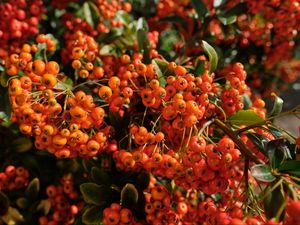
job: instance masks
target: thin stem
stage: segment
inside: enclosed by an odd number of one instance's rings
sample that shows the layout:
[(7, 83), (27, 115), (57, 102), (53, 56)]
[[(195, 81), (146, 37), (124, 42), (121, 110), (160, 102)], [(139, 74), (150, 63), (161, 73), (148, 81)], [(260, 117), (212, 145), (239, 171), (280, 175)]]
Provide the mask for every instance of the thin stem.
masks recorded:
[(243, 131), (247, 131), (253, 128), (260, 127), (266, 124), (267, 123), (269, 122), (265, 121), (263, 122), (247, 126), (239, 129), (234, 132), (238, 135), (240, 135), (238, 134), (245, 132)]
[(262, 197), (263, 198), (260, 198), (261, 203), (271, 192), (272, 192), (280, 185), (282, 184), (283, 180), (284, 179), (279, 179), (277, 183), (270, 188)]
[(263, 161), (253, 154), (249, 148), (247, 147), (236, 133), (220, 120), (219, 119), (215, 119), (214, 122), (220, 129), (230, 137), (239, 148), (240, 152), (246, 157), (250, 160), (258, 164), (264, 164), (264, 161)]
[[(291, 190), (288, 190), (287, 195), (283, 203), (282, 203), (275, 216), (275, 220), (278, 221), (279, 221), (282, 213), (285, 208), (286, 204), (288, 200), (289, 191)], [(283, 189), (282, 184), (281, 185), (281, 189)]]
[(199, 130), (198, 135), (199, 136), (203, 133), (204, 129), (210, 125), (214, 122), (214, 119), (210, 119), (212, 120), (209, 120), (203, 124), (202, 128)]
[(248, 194), (249, 185), (249, 181), (248, 179), (249, 179), (248, 175), (249, 165), (249, 159), (247, 159), (245, 160), (244, 169), (245, 184), (245, 187), (247, 191)]
[(148, 107), (146, 107), (144, 112), (142, 120), (142, 125), (141, 123), (142, 127), (144, 125), (144, 121), (146, 116)]

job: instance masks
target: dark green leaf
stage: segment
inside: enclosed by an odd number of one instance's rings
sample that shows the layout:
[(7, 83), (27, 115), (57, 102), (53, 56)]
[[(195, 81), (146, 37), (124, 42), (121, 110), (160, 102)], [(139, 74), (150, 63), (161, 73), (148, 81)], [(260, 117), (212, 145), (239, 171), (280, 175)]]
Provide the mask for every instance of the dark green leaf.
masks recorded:
[(18, 198), (16, 201), (17, 206), (22, 209), (24, 209), (28, 207), (29, 206), (29, 202), (27, 198), (21, 197), (22, 198)]
[(253, 133), (249, 132), (247, 135), (248, 137), (258, 149), (261, 152), (266, 156), (267, 156), (267, 152), (265, 150), (265, 143), (269, 142), (270, 140), (263, 136), (259, 134), (255, 133)]
[(129, 183), (127, 183), (123, 188), (121, 192), (121, 200), (120, 198), (121, 204), (125, 207), (131, 207), (136, 204), (137, 204), (138, 200), (138, 192), (134, 185)]
[(4, 72), (1, 72), (0, 78), (0, 82), (1, 86), (6, 87), (8, 86), (8, 81), (10, 77)]
[(86, 22), (93, 27), (94, 27), (94, 23), (91, 10), (90, 6), (88, 2), (84, 2), (82, 10), (83, 13), (83, 17)]
[(275, 180), (276, 179), (272, 173), (267, 165), (263, 164), (257, 164), (251, 167), (251, 173), (254, 178), (259, 181), (266, 182), (271, 182)]
[(243, 14), (243, 13), (247, 12), (247, 6), (246, 2), (242, 2), (231, 8), (230, 8), (224, 12), (223, 13), (226, 17), (230, 16), (234, 16)]
[(122, 122), (122, 118), (119, 113), (120, 112), (112, 112), (110, 111), (108, 115), (110, 123), (115, 126), (119, 126), (117, 125), (120, 124)]
[(82, 162), (83, 168), (84, 168), (86, 172), (90, 172), (93, 166), (94, 168), (95, 164), (90, 160), (92, 159), (83, 159)]
[(221, 22), (222, 24), (226, 26), (227, 25), (228, 25), (232, 24), (236, 22), (237, 16), (235, 15), (227, 17), (223, 16), (219, 15), (221, 16), (218, 16), (218, 18)]
[(97, 206), (91, 206), (85, 210), (82, 216), (82, 221), (84, 224), (91, 225), (96, 225), (101, 223), (103, 219), (103, 211), (105, 207)]
[(156, 74), (157, 72), (159, 82), (162, 87), (165, 87), (167, 83), (166, 79), (165, 78), (165, 73), (168, 68), (168, 64), (165, 60), (157, 59), (153, 59), (152, 62), (153, 65), (154, 63)]
[(233, 125), (244, 125), (248, 126), (252, 125), (261, 124), (261, 125), (265, 124), (265, 120), (258, 115), (254, 110), (241, 110), (239, 111), (227, 119)]
[(31, 140), (27, 137), (20, 137), (18, 138), (13, 140), (11, 144), (12, 149), (17, 152), (25, 152), (31, 149), (33, 145)]
[(283, 107), (283, 103), (284, 103), (282, 99), (279, 97), (275, 95), (274, 94), (275, 98), (275, 99), (273, 107), (271, 111), (268, 116), (269, 117), (273, 117), (279, 115), (281, 112)]
[(4, 112), (7, 118), (10, 118), (11, 114), (11, 108), (9, 96), (7, 88), (1, 87), (0, 85), (0, 112)]
[(39, 193), (40, 189), (40, 183), (38, 178), (34, 178), (29, 184), (25, 192), (26, 195), (29, 199), (34, 200), (36, 199)]
[(143, 58), (146, 64), (150, 63), (150, 52), (151, 48), (150, 43), (147, 32), (148, 27), (144, 24), (146, 23), (144, 19), (142, 18), (141, 17), (138, 21), (137, 26), (137, 36), (139, 51), (143, 54)]
[(287, 161), (281, 164), (278, 170), (281, 172), (285, 172), (295, 176), (300, 177), (300, 160), (289, 160), (291, 161)]
[(89, 6), (92, 16), (93, 21), (99, 21), (100, 16), (99, 11), (96, 5), (92, 1), (88, 1)]
[(35, 59), (43, 59), (44, 57), (44, 51), (46, 51), (46, 44), (44, 43), (40, 43), (36, 46), (38, 47), (38, 51), (35, 53), (34, 58)]
[(51, 204), (49, 200), (47, 199), (43, 199), (45, 200), (41, 200), (38, 205), (37, 207), (37, 211), (40, 211), (43, 215), (47, 215), (50, 211), (51, 207)]
[(5, 67), (4, 66), (0, 64), (0, 72), (5, 71)]
[(193, 8), (195, 9), (200, 20), (203, 21), (204, 17), (208, 14), (208, 10), (206, 6), (203, 2), (202, 0), (192, 0), (190, 1)]
[(137, 177), (137, 181), (139, 189), (143, 190), (147, 188), (149, 184), (150, 180), (150, 175), (149, 173), (141, 172), (143, 173), (139, 173), (139, 175)]
[(111, 190), (108, 186), (104, 185), (100, 185), (93, 183), (84, 183), (80, 185), (80, 190), (84, 199), (85, 202), (90, 204), (101, 205), (105, 204), (106, 202), (109, 198), (111, 194)]
[(266, 143), (265, 148), (269, 158), (270, 163), (273, 168), (278, 168), (282, 162), (286, 160), (286, 159), (290, 159), (292, 158), (289, 150), (285, 143), (285, 141), (282, 137), (281, 139), (278, 139), (272, 140)]
[(195, 67), (194, 76), (201, 76), (205, 71), (205, 61), (199, 60), (198, 60), (197, 59)]
[(243, 107), (244, 110), (249, 109), (252, 105), (251, 99), (250, 98), (247, 94), (243, 94), (243, 99), (244, 109)]
[(170, 16), (164, 17), (159, 20), (159, 23), (176, 23), (181, 25), (183, 29), (184, 28), (186, 30), (188, 29), (188, 25), (185, 19), (178, 15), (173, 15), (175, 16)]
[(203, 48), (205, 52), (209, 57), (209, 72), (211, 73), (215, 71), (217, 67), (218, 63), (218, 57), (217, 53), (213, 47), (205, 41), (203, 39), (203, 42), (202, 40)]
[(9, 206), (9, 200), (7, 196), (0, 190), (0, 216), (5, 214), (8, 210)]
[(112, 180), (108, 173), (101, 169), (97, 167), (93, 167), (91, 171), (91, 176), (92, 178), (97, 184), (102, 185), (100, 184), (110, 185), (112, 184)]
[(277, 127), (269, 126), (268, 126), (268, 131), (276, 138), (282, 138), (284, 135), (280, 132), (281, 131), (275, 128)]
[[(282, 192), (280, 186), (276, 188), (268, 195), (267, 196), (264, 201), (264, 205), (265, 213), (267, 218), (270, 219), (275, 217), (282, 204), (284, 204), (284, 197)], [(273, 187), (271, 185), (264, 191), (268, 191), (268, 190)], [(281, 216), (283, 216), (282, 213)]]

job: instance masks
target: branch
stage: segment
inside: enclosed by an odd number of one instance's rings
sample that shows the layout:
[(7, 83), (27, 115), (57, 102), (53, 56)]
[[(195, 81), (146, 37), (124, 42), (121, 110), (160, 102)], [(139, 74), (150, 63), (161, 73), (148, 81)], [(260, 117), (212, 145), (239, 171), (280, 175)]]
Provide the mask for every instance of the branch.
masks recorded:
[(238, 135), (236, 135), (234, 131), (230, 129), (227, 125), (220, 120), (219, 119), (215, 119), (214, 122), (219, 128), (231, 138), (238, 147), (240, 151), (245, 157), (254, 162), (258, 164), (265, 164), (263, 161), (253, 154), (249, 148), (245, 145)]

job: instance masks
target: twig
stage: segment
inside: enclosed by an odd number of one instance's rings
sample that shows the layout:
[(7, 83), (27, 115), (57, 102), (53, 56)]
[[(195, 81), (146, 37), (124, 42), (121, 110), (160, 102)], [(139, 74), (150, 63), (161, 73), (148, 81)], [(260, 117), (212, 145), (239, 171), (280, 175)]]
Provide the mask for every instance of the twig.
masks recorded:
[(258, 164), (265, 164), (264, 161), (263, 161), (253, 154), (249, 148), (245, 145), (238, 135), (225, 124), (220, 120), (219, 119), (215, 119), (214, 122), (220, 129), (230, 137), (239, 148), (240, 152), (247, 158), (252, 161)]

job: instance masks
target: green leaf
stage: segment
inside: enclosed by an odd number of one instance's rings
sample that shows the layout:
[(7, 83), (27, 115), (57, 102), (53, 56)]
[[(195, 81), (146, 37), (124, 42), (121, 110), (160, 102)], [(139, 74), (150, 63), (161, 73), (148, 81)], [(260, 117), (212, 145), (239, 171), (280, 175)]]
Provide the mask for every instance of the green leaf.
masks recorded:
[(43, 60), (44, 58), (44, 51), (46, 51), (46, 44), (44, 43), (40, 43), (37, 45), (38, 51), (35, 53), (34, 58), (35, 59), (39, 59)]
[(27, 198), (21, 197), (16, 200), (16, 204), (19, 208), (24, 209), (25, 209), (29, 206), (29, 202)]
[(188, 25), (185, 19), (182, 17), (178, 15), (172, 15), (174, 16), (169, 16), (161, 18), (159, 21), (159, 23), (176, 23), (181, 25), (183, 29), (187, 30), (188, 29)]
[(87, 4), (88, 2), (90, 10), (91, 12), (93, 21), (99, 21), (100, 15), (98, 8), (92, 1), (88, 1)]
[(29, 184), (25, 192), (25, 195), (32, 200), (35, 200), (38, 196), (40, 189), (40, 183), (38, 178), (34, 178)]
[(218, 57), (217, 53), (213, 47), (205, 41), (203, 39), (202, 44), (203, 44), (203, 48), (205, 52), (209, 57), (209, 72), (211, 73), (215, 71), (217, 67), (218, 63)]
[[(275, 217), (282, 204), (284, 204), (285, 199), (284, 197), (281, 189), (280, 186), (276, 188), (269, 194), (268, 194), (264, 201), (264, 208), (267, 219), (270, 219)], [(269, 189), (273, 187), (270, 185), (271, 186), (267, 187), (265, 191), (271, 190)], [(284, 216), (283, 215), (282, 213), (280, 217)]]
[(195, 76), (197, 77), (202, 75), (205, 71), (205, 61), (199, 60), (197, 60), (195, 65), (194, 76)]
[(96, 166), (95, 165), (91, 160), (92, 159), (82, 159), (82, 165), (85, 171), (89, 173), (91, 171), (92, 167)]
[(142, 18), (142, 17), (138, 19), (137, 24), (137, 30), (145, 30), (147, 33), (149, 30), (149, 28), (147, 22), (144, 18)]
[(239, 111), (235, 113), (235, 114), (228, 118), (228, 121), (233, 125), (244, 125), (248, 126), (252, 125), (261, 124), (261, 125), (265, 124), (265, 120), (258, 115), (254, 110), (239, 110)]
[(143, 190), (147, 188), (149, 184), (150, 180), (150, 174), (145, 172), (141, 172), (143, 173), (139, 173), (139, 175), (137, 177), (137, 182), (139, 189)]
[(291, 175), (293, 175), (299, 177), (300, 177), (300, 160), (289, 160), (291, 161), (287, 161), (281, 164), (278, 170), (281, 172), (285, 172)]
[(10, 203), (9, 205), (9, 200), (7, 196), (0, 190), (0, 216), (5, 214), (5, 212), (6, 214), (8, 210)]
[(138, 200), (138, 192), (134, 185), (130, 183), (127, 183), (123, 188), (121, 192), (121, 199), (120, 199), (122, 206), (128, 207), (132, 207), (133, 205), (137, 204)]
[(252, 102), (250, 98), (247, 94), (243, 94), (243, 100), (244, 108), (242, 109), (246, 110), (244, 109), (248, 109), (252, 106)]
[(97, 184), (102, 185), (100, 184), (110, 185), (112, 184), (112, 180), (108, 173), (101, 169), (97, 167), (93, 167), (91, 171), (91, 176), (92, 178)]
[(150, 63), (150, 52), (151, 48), (150, 43), (147, 32), (147, 28), (145, 20), (142, 18), (140, 18), (137, 23), (137, 36), (139, 52), (140, 52), (143, 54), (143, 58), (146, 64)]
[(96, 206), (91, 206), (85, 210), (82, 216), (82, 221), (84, 224), (91, 225), (96, 225), (101, 223), (103, 219), (103, 211), (105, 208), (106, 207)]
[(104, 185), (99, 185), (95, 183), (84, 183), (80, 185), (80, 190), (83, 196), (85, 202), (91, 204), (98, 205), (102, 205), (106, 203), (106, 202), (109, 198), (111, 194), (111, 190), (108, 186)]
[(270, 140), (263, 136), (259, 134), (255, 133), (248, 132), (247, 136), (253, 143), (258, 149), (258, 150), (266, 156), (267, 156), (267, 152), (265, 150), (265, 143), (269, 142)]
[(274, 117), (280, 114), (282, 110), (283, 106), (283, 99), (282, 99), (274, 94), (273, 95), (275, 98), (274, 104), (272, 109), (270, 113), (269, 112), (268, 117)]
[(91, 10), (90, 6), (88, 2), (84, 2), (82, 10), (83, 10), (83, 17), (86, 22), (93, 27), (94, 27), (94, 23)]
[(200, 20), (203, 21), (204, 17), (208, 14), (208, 10), (206, 6), (203, 2), (202, 0), (192, 0), (190, 1), (193, 8), (195, 9)]
[(168, 71), (168, 64), (165, 60), (159, 59), (153, 59), (152, 62), (153, 65), (154, 63), (156, 74), (157, 72), (159, 82), (160, 84), (160, 86), (165, 87), (167, 83), (166, 79), (165, 78), (165, 73), (167, 69)]
[[(0, 87), (0, 112), (4, 112), (7, 118), (10, 118), (11, 114), (11, 109), (10, 100), (8, 92), (8, 89), (1, 86)], [(2, 116), (4, 116), (3, 114)]]
[(101, 46), (103, 47), (101, 48), (99, 54), (102, 55), (116, 55), (116, 50), (114, 45), (110, 44), (108, 45)]
[(43, 199), (45, 200), (41, 200), (37, 206), (37, 211), (40, 211), (43, 215), (47, 215), (50, 211), (51, 207), (51, 203), (50, 202), (48, 199)]
[(4, 65), (1, 65), (0, 63), (0, 72), (6, 71), (5, 70), (5, 69)]
[(1, 86), (6, 87), (8, 86), (8, 82), (10, 77), (4, 72), (1, 72), (0, 78), (0, 82)]
[(213, 1), (213, 5), (215, 8), (219, 7), (227, 1), (225, 0), (215, 0)]
[(230, 8), (224, 12), (222, 14), (226, 16), (226, 17), (240, 15), (247, 12), (247, 6), (246, 2), (242, 2), (231, 8)]
[(257, 164), (251, 167), (251, 173), (254, 178), (259, 181), (266, 182), (271, 182), (275, 180), (276, 179), (274, 175), (272, 173), (267, 165), (263, 164)]
[(218, 18), (222, 24), (226, 26), (227, 25), (229, 25), (235, 23), (237, 19), (237, 16), (235, 15), (227, 17), (220, 15), (219, 14)]
[(266, 143), (265, 148), (269, 158), (270, 163), (273, 168), (278, 168), (282, 162), (286, 160), (287, 159), (292, 159), (289, 149), (285, 143), (285, 141), (282, 137), (281, 139), (278, 139), (272, 140)]
[(29, 139), (31, 138), (25, 137), (20, 137), (16, 139), (11, 142), (12, 149), (17, 152), (25, 152), (31, 149), (33, 145), (31, 140)]

